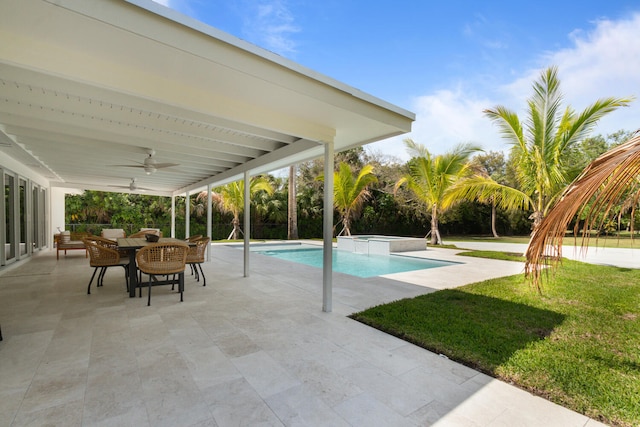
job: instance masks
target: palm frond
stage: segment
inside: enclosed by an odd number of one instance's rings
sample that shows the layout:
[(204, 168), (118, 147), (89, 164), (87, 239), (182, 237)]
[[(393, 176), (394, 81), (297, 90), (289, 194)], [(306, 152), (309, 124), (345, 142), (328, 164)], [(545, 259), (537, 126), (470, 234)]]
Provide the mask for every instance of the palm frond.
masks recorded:
[(429, 153), (425, 146), (417, 143), (409, 138), (403, 140), (408, 152), (412, 157), (428, 157)]
[(484, 204), (495, 203), (497, 207), (507, 210), (528, 209), (532, 204), (531, 199), (524, 193), (514, 188), (499, 183), (487, 176), (475, 175), (468, 178), (460, 180), (456, 184), (447, 194), (445, 200), (446, 205), (461, 199), (468, 200), (474, 200)]
[(628, 195), (628, 189), (633, 188), (636, 192), (640, 173), (640, 134), (636, 133), (631, 139), (594, 160), (564, 192), (559, 200), (548, 213), (534, 232), (527, 250), (525, 271), (537, 289), (541, 290), (541, 270), (550, 262), (547, 255), (553, 254), (551, 262), (554, 266), (562, 256), (562, 244), (568, 224), (578, 215), (584, 218), (581, 243), (584, 250), (590, 238), (589, 229), (601, 227), (602, 219)]
[(486, 109), (482, 112), (499, 127), (500, 133), (510, 144), (519, 148), (519, 150), (526, 150), (526, 142), (524, 138), (522, 125), (517, 114), (503, 106), (498, 106), (491, 109)]
[(626, 107), (633, 101), (633, 97), (621, 98), (616, 98), (611, 97), (600, 99), (583, 110), (574, 120), (571, 127), (567, 132), (564, 138), (563, 147), (570, 145), (577, 141), (580, 141), (587, 137), (599, 120), (607, 114), (615, 110), (620, 107)]

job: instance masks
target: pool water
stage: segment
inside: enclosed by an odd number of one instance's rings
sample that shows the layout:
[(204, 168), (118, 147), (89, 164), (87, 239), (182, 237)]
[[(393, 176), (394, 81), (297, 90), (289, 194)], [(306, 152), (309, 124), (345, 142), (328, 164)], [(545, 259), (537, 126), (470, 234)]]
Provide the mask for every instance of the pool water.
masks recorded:
[[(333, 265), (333, 271), (364, 278), (396, 273), (434, 268), (456, 264), (457, 263), (436, 260), (395, 255), (369, 255), (333, 249), (332, 253)], [(323, 248), (271, 249), (261, 248), (254, 251), (263, 255), (271, 256), (286, 260), (304, 264), (315, 267), (322, 268), (323, 262)]]

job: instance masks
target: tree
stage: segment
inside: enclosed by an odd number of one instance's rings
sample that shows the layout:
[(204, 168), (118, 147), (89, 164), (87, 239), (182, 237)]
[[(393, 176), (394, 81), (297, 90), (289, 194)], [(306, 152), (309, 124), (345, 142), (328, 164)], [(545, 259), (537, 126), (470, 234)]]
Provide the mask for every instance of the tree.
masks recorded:
[[(214, 204), (223, 212), (233, 214), (232, 226), (233, 224), (233, 229), (227, 239), (239, 239), (242, 232), (240, 225), (240, 215), (244, 209), (244, 180), (239, 180), (223, 186), (219, 187), (213, 191), (212, 197)], [(274, 191), (272, 186), (268, 179), (263, 176), (250, 178), (250, 196), (259, 191), (264, 191), (270, 194)]]
[(513, 210), (527, 208), (531, 203), (531, 199), (524, 193), (506, 184), (506, 165), (503, 153), (491, 152), (487, 154), (479, 154), (472, 159), (471, 164), (473, 175), (460, 181), (446, 197), (453, 200), (464, 199), (491, 205), (491, 229), (494, 237), (499, 237), (496, 228), (497, 207), (507, 210)]
[(570, 181), (568, 174), (569, 167), (566, 156), (568, 150), (578, 142), (586, 138), (600, 118), (622, 106), (626, 106), (631, 102), (631, 98), (601, 98), (578, 114), (569, 105), (562, 111), (561, 104), (563, 99), (556, 67), (550, 67), (541, 73), (539, 81), (533, 83), (534, 94), (528, 101), (527, 119), (523, 124), (516, 113), (501, 105), (484, 111), (486, 116), (497, 124), (503, 137), (512, 145), (512, 157), (515, 163), (517, 179), (521, 190), (533, 200), (533, 229), (535, 229), (559, 195)]
[(271, 193), (264, 191), (256, 191), (251, 198), (253, 207), (253, 232), (255, 237), (264, 238), (276, 238), (281, 239), (284, 237), (283, 233), (278, 233), (276, 229), (272, 228), (267, 230), (264, 226), (266, 222), (274, 224), (284, 224), (287, 220), (287, 209), (285, 209), (287, 196), (286, 189), (286, 179), (281, 177), (275, 177), (271, 175), (266, 175), (273, 190)]
[(459, 181), (446, 196), (445, 201), (451, 203), (461, 199), (474, 200), (484, 204), (490, 204), (492, 208), (491, 216), (492, 220), (492, 232), (494, 237), (498, 237), (495, 226), (496, 207), (507, 210), (525, 209), (530, 206), (532, 202), (530, 198), (524, 193), (514, 188), (499, 183), (491, 177), (487, 175), (485, 171), (481, 171)]
[[(474, 166), (481, 170), (484, 174), (500, 184), (506, 185), (506, 164), (503, 153), (490, 151), (489, 153), (476, 155), (473, 160)], [(495, 197), (490, 197), (488, 201), (491, 206), (491, 230), (494, 238), (498, 238), (499, 236), (496, 229), (496, 223), (497, 209)]]
[(78, 231), (84, 231), (100, 235), (100, 230), (106, 226), (125, 229), (125, 233), (130, 233), (142, 227), (157, 227), (163, 229), (163, 233), (167, 233), (170, 220), (169, 198), (167, 197), (111, 192), (92, 191), (88, 190), (80, 194), (72, 195), (68, 193), (65, 197), (66, 224), (74, 224), (74, 229)]
[(470, 156), (481, 149), (473, 144), (458, 144), (453, 150), (440, 155), (434, 156), (423, 146), (409, 139), (405, 139), (405, 144), (409, 152), (413, 157), (409, 162), (409, 172), (394, 185), (396, 190), (403, 185), (406, 184), (413, 194), (431, 210), (431, 244), (442, 244), (438, 226), (438, 216), (453, 206), (458, 201), (447, 196), (461, 180), (470, 176), (472, 171), (470, 167)]
[[(343, 231), (347, 236), (351, 236), (351, 220), (360, 214), (363, 203), (370, 195), (369, 188), (370, 184), (377, 182), (377, 178), (372, 172), (374, 167), (370, 165), (364, 165), (358, 174), (354, 176), (349, 165), (342, 161), (339, 166), (339, 171), (334, 172), (334, 206), (338, 210), (343, 228), (337, 235), (342, 235)], [(320, 175), (318, 179), (323, 180), (325, 175)]]
[(291, 165), (289, 169), (288, 190), (288, 204), (287, 215), (288, 219), (287, 236), (288, 240), (298, 239), (297, 209), (296, 165)]

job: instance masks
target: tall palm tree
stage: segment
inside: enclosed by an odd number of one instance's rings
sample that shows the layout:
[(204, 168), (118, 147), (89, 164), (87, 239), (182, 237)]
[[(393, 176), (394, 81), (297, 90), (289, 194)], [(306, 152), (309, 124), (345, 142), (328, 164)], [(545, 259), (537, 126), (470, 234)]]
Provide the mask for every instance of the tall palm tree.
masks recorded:
[[(377, 182), (377, 177), (372, 173), (373, 169), (373, 165), (364, 165), (356, 177), (353, 174), (351, 168), (347, 163), (343, 162), (339, 166), (339, 170), (334, 173), (334, 205), (340, 215), (342, 228), (338, 235), (351, 235), (351, 220), (355, 218), (359, 215), (363, 204), (370, 195), (369, 186), (373, 183)], [(325, 175), (320, 175), (318, 179), (323, 180)]]
[(535, 286), (540, 292), (540, 279), (544, 264), (551, 260), (556, 262), (562, 258), (562, 243), (569, 223), (577, 217), (584, 218), (574, 229), (574, 235), (578, 235), (582, 230), (582, 247), (587, 245), (591, 229), (600, 229), (616, 208), (626, 205), (629, 200), (633, 202), (628, 206), (633, 218), (640, 199), (640, 134), (636, 133), (631, 139), (603, 154), (587, 166), (578, 178), (571, 183), (534, 232), (526, 253), (525, 272), (532, 277)]
[[(232, 224), (234, 228), (227, 239), (239, 239), (242, 232), (240, 225), (240, 215), (244, 209), (244, 180), (239, 180), (218, 188), (212, 194), (213, 203), (223, 212), (233, 214)], [(250, 178), (250, 196), (259, 191), (264, 191), (272, 195), (274, 190), (268, 179), (263, 176)]]
[(290, 166), (289, 170), (288, 187), (288, 200), (287, 215), (288, 219), (287, 236), (288, 239), (298, 239), (297, 210), (297, 201), (296, 164)]
[(497, 124), (503, 137), (512, 145), (512, 157), (515, 162), (517, 178), (522, 191), (533, 199), (533, 228), (535, 229), (569, 181), (567, 174), (569, 167), (566, 163), (566, 154), (571, 146), (587, 137), (600, 118), (622, 106), (626, 106), (631, 102), (631, 98), (601, 98), (578, 114), (569, 105), (562, 111), (561, 104), (563, 99), (556, 67), (550, 67), (542, 72), (539, 80), (533, 83), (534, 94), (528, 101), (527, 119), (523, 124), (516, 113), (501, 105), (484, 111), (486, 116)]
[(434, 156), (422, 145), (416, 143), (410, 139), (406, 139), (405, 144), (409, 152), (413, 157), (409, 163), (409, 173), (400, 179), (395, 186), (395, 190), (405, 184), (419, 200), (426, 204), (431, 211), (431, 244), (441, 244), (442, 242), (439, 231), (438, 222), (439, 215), (445, 212), (455, 204), (457, 200), (447, 195), (454, 190), (461, 180), (470, 176), (472, 172), (470, 165), (470, 158), (473, 153), (480, 151), (480, 147), (470, 144), (460, 144), (448, 152), (440, 155)]

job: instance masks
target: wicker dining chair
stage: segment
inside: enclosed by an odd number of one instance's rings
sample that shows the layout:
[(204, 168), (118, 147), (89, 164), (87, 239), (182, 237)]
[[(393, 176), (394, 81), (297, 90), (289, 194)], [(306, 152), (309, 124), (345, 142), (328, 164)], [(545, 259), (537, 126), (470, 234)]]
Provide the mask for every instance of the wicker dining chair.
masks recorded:
[[(190, 246), (187, 256), (186, 263), (190, 265), (197, 281), (199, 281), (200, 275), (202, 276), (203, 280), (203, 286), (206, 286), (206, 278), (203, 272), (201, 265), (205, 260), (205, 253), (210, 241), (210, 237), (206, 237), (194, 241), (195, 246)], [(198, 267), (201, 270), (198, 273)]]
[(182, 275), (181, 286), (179, 286), (180, 297), (180, 301), (183, 302), (184, 280), (184, 273), (186, 262), (187, 253), (189, 248), (187, 244), (173, 243), (155, 243), (145, 246), (139, 250), (136, 255), (136, 259), (138, 268), (142, 273), (149, 275), (148, 288), (148, 307), (150, 303), (152, 282), (156, 276), (166, 276), (173, 275), (175, 280), (175, 275)]
[(194, 235), (185, 239), (186, 242), (194, 242), (202, 238), (202, 235)]
[(90, 239), (95, 241), (98, 245), (112, 249), (117, 250), (120, 255), (120, 258), (124, 258), (128, 259), (128, 252), (119, 248), (116, 241), (110, 239), (97, 236), (89, 236)]
[(89, 236), (88, 239), (95, 241), (98, 245), (112, 249), (117, 250), (118, 248), (117, 242), (111, 239), (101, 237), (97, 236)]
[(90, 261), (90, 265), (94, 270), (87, 288), (87, 294), (90, 294), (90, 287), (99, 268), (100, 270), (97, 281), (97, 288), (103, 285), (104, 276), (108, 267), (120, 266), (124, 268), (127, 290), (129, 289), (128, 274), (129, 259), (120, 255), (119, 251), (109, 246), (101, 240), (108, 240), (95, 236), (82, 239), (89, 254)]

